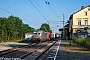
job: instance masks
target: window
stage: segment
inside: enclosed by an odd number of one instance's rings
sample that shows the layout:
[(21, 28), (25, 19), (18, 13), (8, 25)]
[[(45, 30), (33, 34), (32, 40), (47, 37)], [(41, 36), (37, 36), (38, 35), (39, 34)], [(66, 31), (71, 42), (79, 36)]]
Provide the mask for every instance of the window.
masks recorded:
[(40, 33), (37, 33), (37, 35), (40, 35)]
[(85, 10), (84, 15), (85, 16), (87, 16), (87, 12)]
[(90, 12), (90, 5), (88, 9)]
[(81, 26), (81, 19), (78, 19), (78, 25)]
[(88, 25), (88, 19), (84, 19), (85, 23), (85, 25)]

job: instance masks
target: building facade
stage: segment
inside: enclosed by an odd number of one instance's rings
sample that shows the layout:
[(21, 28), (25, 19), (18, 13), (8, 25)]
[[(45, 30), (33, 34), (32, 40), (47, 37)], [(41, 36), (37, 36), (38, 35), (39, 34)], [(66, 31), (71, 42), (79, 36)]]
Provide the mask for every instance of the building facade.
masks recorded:
[(70, 16), (69, 20), (70, 20), (69, 24), (69, 28), (70, 38), (74, 38), (75, 36), (76, 31), (79, 30), (83, 30), (83, 32), (86, 28), (86, 30), (89, 34), (87, 35), (90, 35), (90, 5), (89, 5), (85, 7), (84, 6), (80, 7), (82, 8), (76, 12), (75, 12)]

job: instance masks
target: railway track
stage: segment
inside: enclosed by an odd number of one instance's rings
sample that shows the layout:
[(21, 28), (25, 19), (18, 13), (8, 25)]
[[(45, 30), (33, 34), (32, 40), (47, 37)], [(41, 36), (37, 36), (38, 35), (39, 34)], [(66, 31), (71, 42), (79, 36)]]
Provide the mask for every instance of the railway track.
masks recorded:
[(34, 43), (34, 44), (21, 46), (15, 48), (9, 49), (2, 51), (0, 51), (0, 57), (1, 57), (10, 53), (13, 53), (19, 50), (21, 49), (19, 48), (25, 47), (29, 47), (35, 45), (37, 43)]
[[(12, 60), (16, 60), (14, 59), (19, 60), (34, 60), (38, 58), (36, 57), (40, 57), (38, 56), (42, 55), (42, 53), (46, 51), (48, 49), (54, 44), (55, 44), (56, 41), (49, 41), (41, 43), (35, 44), (37, 43), (25, 46), (12, 49), (11, 49), (4, 51), (0, 52), (0, 58), (4, 60), (6, 59), (10, 60), (8, 59)], [(30, 58), (32, 59), (27, 59)]]
[(61, 41), (59, 40), (56, 42), (48, 49), (35, 59), (36, 60), (56, 60), (56, 58), (60, 45)]

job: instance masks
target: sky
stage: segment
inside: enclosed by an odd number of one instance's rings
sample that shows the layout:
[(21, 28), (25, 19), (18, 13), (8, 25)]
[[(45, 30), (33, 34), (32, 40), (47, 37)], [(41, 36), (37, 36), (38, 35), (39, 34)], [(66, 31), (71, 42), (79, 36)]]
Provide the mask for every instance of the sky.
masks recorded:
[[(40, 26), (44, 23), (46, 23), (50, 25), (50, 28), (56, 32), (59, 32), (58, 28), (59, 29), (63, 27), (63, 26), (62, 22), (58, 22), (63, 20), (63, 15), (64, 13), (64, 17), (65, 23), (68, 19), (69, 20), (70, 15), (77, 11), (81, 9), (81, 6), (88, 6), (90, 4), (90, 0), (0, 0), (0, 17), (8, 17), (12, 15), (20, 18), (21, 20), (22, 18), (23, 23), (27, 24), (32, 27), (36, 29), (40, 28)], [(46, 2), (49, 2), (49, 4), (46, 4)], [(48, 23), (49, 22), (51, 23)]]

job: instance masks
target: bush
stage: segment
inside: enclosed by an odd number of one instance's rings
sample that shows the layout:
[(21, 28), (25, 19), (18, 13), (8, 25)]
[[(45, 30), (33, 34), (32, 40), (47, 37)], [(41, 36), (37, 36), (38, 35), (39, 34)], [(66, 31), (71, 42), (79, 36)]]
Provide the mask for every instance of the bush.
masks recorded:
[(84, 37), (81, 37), (79, 38), (75, 41), (79, 43), (79, 44), (84, 46), (86, 43), (86, 41)]
[(32, 40), (22, 40), (17, 42), (21, 43), (32, 43), (34, 41)]
[(90, 48), (90, 38), (89, 38), (87, 39), (86, 40), (86, 47)]
[(90, 48), (90, 38), (78, 37), (79, 38), (74, 38), (74, 42), (75, 42), (85, 47)]

